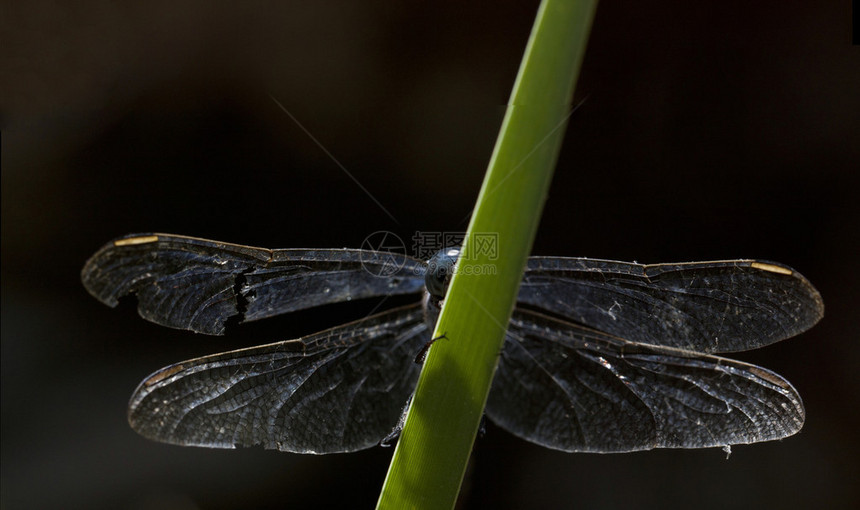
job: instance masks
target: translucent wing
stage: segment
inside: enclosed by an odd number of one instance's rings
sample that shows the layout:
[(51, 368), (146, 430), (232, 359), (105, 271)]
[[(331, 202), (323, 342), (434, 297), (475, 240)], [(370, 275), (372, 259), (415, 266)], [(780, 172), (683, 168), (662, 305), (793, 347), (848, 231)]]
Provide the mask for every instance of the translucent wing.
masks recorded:
[(804, 422), (804, 409), (798, 394), (786, 380), (763, 368), (719, 357), (703, 355), (666, 347), (637, 344), (532, 312), (515, 310), (486, 407), (490, 419), (519, 437), (550, 448), (573, 452), (624, 452), (662, 447), (671, 448), (696, 448), (758, 442), (786, 437), (798, 431)]
[(237, 316), (240, 321), (249, 321), (324, 304), (375, 296), (421, 292), (423, 288), (424, 262), (399, 254), (361, 250), (333, 249), (294, 249), (270, 250), (187, 237), (159, 234), (136, 234), (110, 242), (89, 259), (82, 271), (82, 281), (91, 294), (108, 305), (115, 306), (119, 297), (132, 293), (137, 294), (139, 314), (146, 319), (161, 325), (210, 334), (223, 334), (226, 319)]
[(786, 266), (768, 262), (741, 260), (648, 265), (583, 258), (531, 257), (528, 262), (518, 298), (519, 303), (534, 306), (596, 329), (636, 342), (682, 348), (707, 353), (740, 351), (757, 348), (798, 334), (814, 325), (823, 316), (823, 303), (818, 292), (803, 276)]
[(415, 386), (420, 368), (412, 360), (429, 338), (421, 307), (417, 304), (400, 308), (299, 339), (207, 356), (169, 366), (155, 373), (142, 382), (131, 398), (128, 414), (130, 425), (145, 437), (172, 444), (227, 448), (261, 445), (268, 449), (304, 453), (350, 452), (374, 446), (394, 428)]

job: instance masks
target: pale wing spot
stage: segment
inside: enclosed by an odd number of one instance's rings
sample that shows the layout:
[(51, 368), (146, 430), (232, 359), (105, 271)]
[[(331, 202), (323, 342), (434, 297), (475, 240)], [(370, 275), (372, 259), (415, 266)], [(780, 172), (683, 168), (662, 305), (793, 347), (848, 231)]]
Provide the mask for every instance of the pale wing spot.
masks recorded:
[(114, 246), (118, 247), (122, 246), (126, 246), (144, 244), (150, 243), (158, 241), (158, 236), (153, 235), (149, 236), (134, 237), (125, 239), (121, 239), (114, 241)]
[(787, 275), (791, 275), (794, 273), (790, 269), (772, 264), (765, 263), (761, 262), (752, 262), (750, 267), (774, 273)]

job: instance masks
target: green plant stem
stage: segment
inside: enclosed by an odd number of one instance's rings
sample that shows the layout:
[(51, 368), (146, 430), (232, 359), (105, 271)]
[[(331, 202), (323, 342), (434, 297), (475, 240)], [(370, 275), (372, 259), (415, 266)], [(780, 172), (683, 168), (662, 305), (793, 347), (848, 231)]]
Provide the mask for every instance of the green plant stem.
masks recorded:
[(544, 0), (539, 9), (511, 98), (468, 230), (457, 270), (452, 281), (433, 337), (446, 333), (447, 339), (435, 342), (428, 355), (378, 503), (378, 509), (429, 508), (453, 508), (485, 404), (526, 261), (532, 245), (570, 111), (572, 95), (596, 7), (596, 0)]

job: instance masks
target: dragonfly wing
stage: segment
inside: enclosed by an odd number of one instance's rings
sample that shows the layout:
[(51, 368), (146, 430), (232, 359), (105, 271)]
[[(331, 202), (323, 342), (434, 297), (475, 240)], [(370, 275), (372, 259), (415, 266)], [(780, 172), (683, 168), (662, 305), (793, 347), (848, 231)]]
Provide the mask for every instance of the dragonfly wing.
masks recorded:
[(743, 260), (648, 265), (592, 259), (551, 257), (531, 257), (528, 262), (518, 298), (519, 302), (561, 315), (571, 320), (635, 342), (674, 347), (709, 353), (742, 351), (760, 347), (799, 334), (814, 325), (823, 315), (823, 303), (817, 290), (801, 275), (787, 266), (766, 262)]
[(529, 311), (515, 310), (487, 404), (486, 413), (493, 421), (521, 438), (551, 448), (573, 452), (624, 452), (657, 448), (696, 448), (748, 443), (778, 439), (794, 434), (804, 423), (804, 409), (799, 396), (792, 386), (778, 375), (763, 368), (719, 357), (697, 354), (666, 347), (637, 344)]
[(326, 249), (298, 249), (270, 250), (187, 237), (161, 234), (136, 234), (110, 242), (89, 259), (82, 271), (82, 281), (91, 294), (108, 305), (115, 306), (120, 297), (132, 293), (137, 294), (140, 316), (160, 325), (210, 334), (223, 334), (225, 321), (236, 316), (241, 321), (249, 321), (324, 304), (375, 296), (421, 292), (423, 288), (424, 262), (404, 255), (366, 250)]
[(208, 356), (172, 365), (156, 372), (141, 383), (131, 398), (127, 415), (131, 426), (143, 436), (166, 443), (222, 448), (261, 445), (268, 449), (302, 453), (329, 453), (354, 451), (374, 446), (394, 428), (414, 388), (421, 367), (411, 361), (429, 338), (421, 307), (417, 303), (299, 339)]

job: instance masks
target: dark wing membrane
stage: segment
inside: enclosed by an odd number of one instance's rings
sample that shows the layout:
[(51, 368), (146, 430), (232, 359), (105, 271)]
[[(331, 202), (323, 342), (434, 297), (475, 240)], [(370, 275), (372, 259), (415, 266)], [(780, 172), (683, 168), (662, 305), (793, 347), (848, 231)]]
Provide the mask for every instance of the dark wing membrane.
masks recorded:
[(663, 347), (636, 344), (589, 329), (524, 310), (515, 310), (487, 403), (486, 413), (495, 423), (524, 439), (551, 448), (573, 452), (624, 452), (657, 448), (696, 448), (748, 443), (778, 439), (794, 434), (804, 423), (804, 409), (799, 396), (791, 385), (778, 375), (765, 369), (736, 361)]
[(330, 249), (294, 249), (270, 250), (187, 237), (161, 234), (136, 234), (110, 242), (88, 260), (82, 271), (82, 281), (91, 294), (108, 305), (115, 306), (120, 297), (132, 293), (137, 294), (139, 314), (147, 320), (166, 326), (210, 334), (223, 334), (226, 319), (236, 316), (242, 321), (249, 321), (324, 304), (375, 296), (421, 292), (425, 262), (404, 255), (364, 250)]
[(411, 305), (298, 339), (208, 356), (166, 367), (144, 380), (131, 398), (128, 414), (130, 425), (143, 436), (172, 444), (227, 448), (261, 445), (268, 449), (302, 453), (329, 453), (354, 451), (374, 446), (394, 428), (416, 384), (420, 366), (411, 361), (429, 338), (421, 306)]
[(817, 290), (801, 275), (787, 266), (769, 262), (742, 260), (649, 265), (582, 258), (532, 257), (528, 262), (518, 297), (519, 303), (534, 306), (596, 329), (636, 342), (674, 347), (710, 353), (742, 351), (759, 347), (796, 335), (814, 325), (823, 316), (823, 303)]

